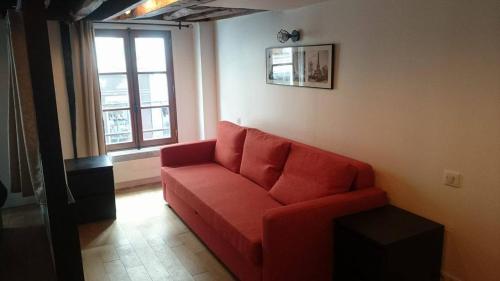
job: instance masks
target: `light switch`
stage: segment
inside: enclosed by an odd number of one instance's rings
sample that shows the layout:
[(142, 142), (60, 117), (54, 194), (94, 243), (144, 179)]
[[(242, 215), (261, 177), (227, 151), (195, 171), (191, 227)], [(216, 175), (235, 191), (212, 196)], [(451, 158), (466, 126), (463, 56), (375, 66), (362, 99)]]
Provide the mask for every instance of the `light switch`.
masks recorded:
[(446, 185), (458, 188), (459, 187), (461, 187), (462, 179), (461, 180), (461, 175), (459, 172), (450, 170), (444, 170), (444, 172), (443, 183)]

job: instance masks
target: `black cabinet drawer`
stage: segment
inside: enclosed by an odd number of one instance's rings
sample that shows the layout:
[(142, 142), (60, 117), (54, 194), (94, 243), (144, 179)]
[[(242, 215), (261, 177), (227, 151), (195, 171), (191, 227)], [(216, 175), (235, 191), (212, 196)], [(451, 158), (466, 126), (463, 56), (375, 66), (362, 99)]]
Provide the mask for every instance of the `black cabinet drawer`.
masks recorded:
[(110, 194), (102, 194), (98, 196), (87, 197), (77, 200), (76, 205), (75, 203), (76, 208), (78, 223), (84, 223), (93, 222), (98, 220), (111, 219), (116, 219), (116, 212), (115, 197), (114, 192)]
[(114, 186), (113, 167), (110, 158), (106, 156), (99, 156), (95, 157), (91, 157), (75, 159), (70, 159), (65, 161), (68, 185), (72, 193), (75, 200), (75, 207), (77, 219), (79, 223), (86, 223), (104, 219), (116, 219), (116, 214), (115, 193)]
[(114, 185), (113, 172), (111, 168), (106, 170), (92, 171), (88, 171), (81, 173), (74, 173), (68, 174), (68, 184), (70, 188), (75, 199), (84, 198), (89, 196), (93, 196), (98, 195), (103, 193), (114, 192)]

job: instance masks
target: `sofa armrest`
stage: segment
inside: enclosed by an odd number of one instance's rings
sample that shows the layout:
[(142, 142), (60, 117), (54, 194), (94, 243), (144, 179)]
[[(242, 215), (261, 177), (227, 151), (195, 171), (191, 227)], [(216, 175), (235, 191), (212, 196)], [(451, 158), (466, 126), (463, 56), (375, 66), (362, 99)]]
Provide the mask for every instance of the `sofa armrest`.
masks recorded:
[(213, 161), (216, 140), (206, 140), (202, 141), (169, 145), (161, 149), (160, 154), (162, 167), (174, 167), (200, 163), (209, 162)]
[(383, 206), (388, 202), (386, 194), (383, 190), (374, 187), (356, 191), (334, 195), (318, 199), (285, 206), (269, 210), (265, 214), (263, 220), (263, 280), (330, 280), (333, 273), (333, 219), (343, 216)]

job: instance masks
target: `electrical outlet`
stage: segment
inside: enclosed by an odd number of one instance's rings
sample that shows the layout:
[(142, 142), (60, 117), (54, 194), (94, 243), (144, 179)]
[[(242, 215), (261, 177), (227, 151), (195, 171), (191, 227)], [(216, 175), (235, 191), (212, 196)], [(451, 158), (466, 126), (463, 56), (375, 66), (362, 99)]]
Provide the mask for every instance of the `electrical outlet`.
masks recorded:
[(448, 170), (444, 170), (443, 182), (445, 185), (458, 188), (461, 187), (462, 182), (462, 178), (460, 173), (456, 171)]

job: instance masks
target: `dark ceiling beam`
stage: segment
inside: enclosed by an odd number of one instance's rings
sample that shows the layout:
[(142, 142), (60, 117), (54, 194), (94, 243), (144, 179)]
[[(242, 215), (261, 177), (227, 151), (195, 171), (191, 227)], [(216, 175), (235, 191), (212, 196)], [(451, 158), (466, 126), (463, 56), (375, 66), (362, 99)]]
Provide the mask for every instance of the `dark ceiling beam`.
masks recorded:
[(131, 10), (138, 5), (142, 4), (146, 0), (107, 0), (102, 5), (89, 15), (85, 18), (89, 20), (99, 21), (103, 21), (111, 19), (124, 13), (128, 10)]
[(71, 9), (70, 13), (74, 20), (77, 21), (88, 16), (89, 15), (101, 6), (107, 0), (79, 0), (81, 1), (76, 1), (76, 2)]
[(1, 14), (5, 14), (6, 11), (10, 9), (16, 9), (16, 7), (20, 7), (20, 0), (19, 1), (13, 0), (3, 0), (1, 1), (0, 2), (0, 12)]
[(47, 9), (47, 18), (50, 20), (57, 20), (61, 21), (72, 22), (77, 21), (84, 18), (102, 5), (106, 0), (52, 0), (46, 1)]

